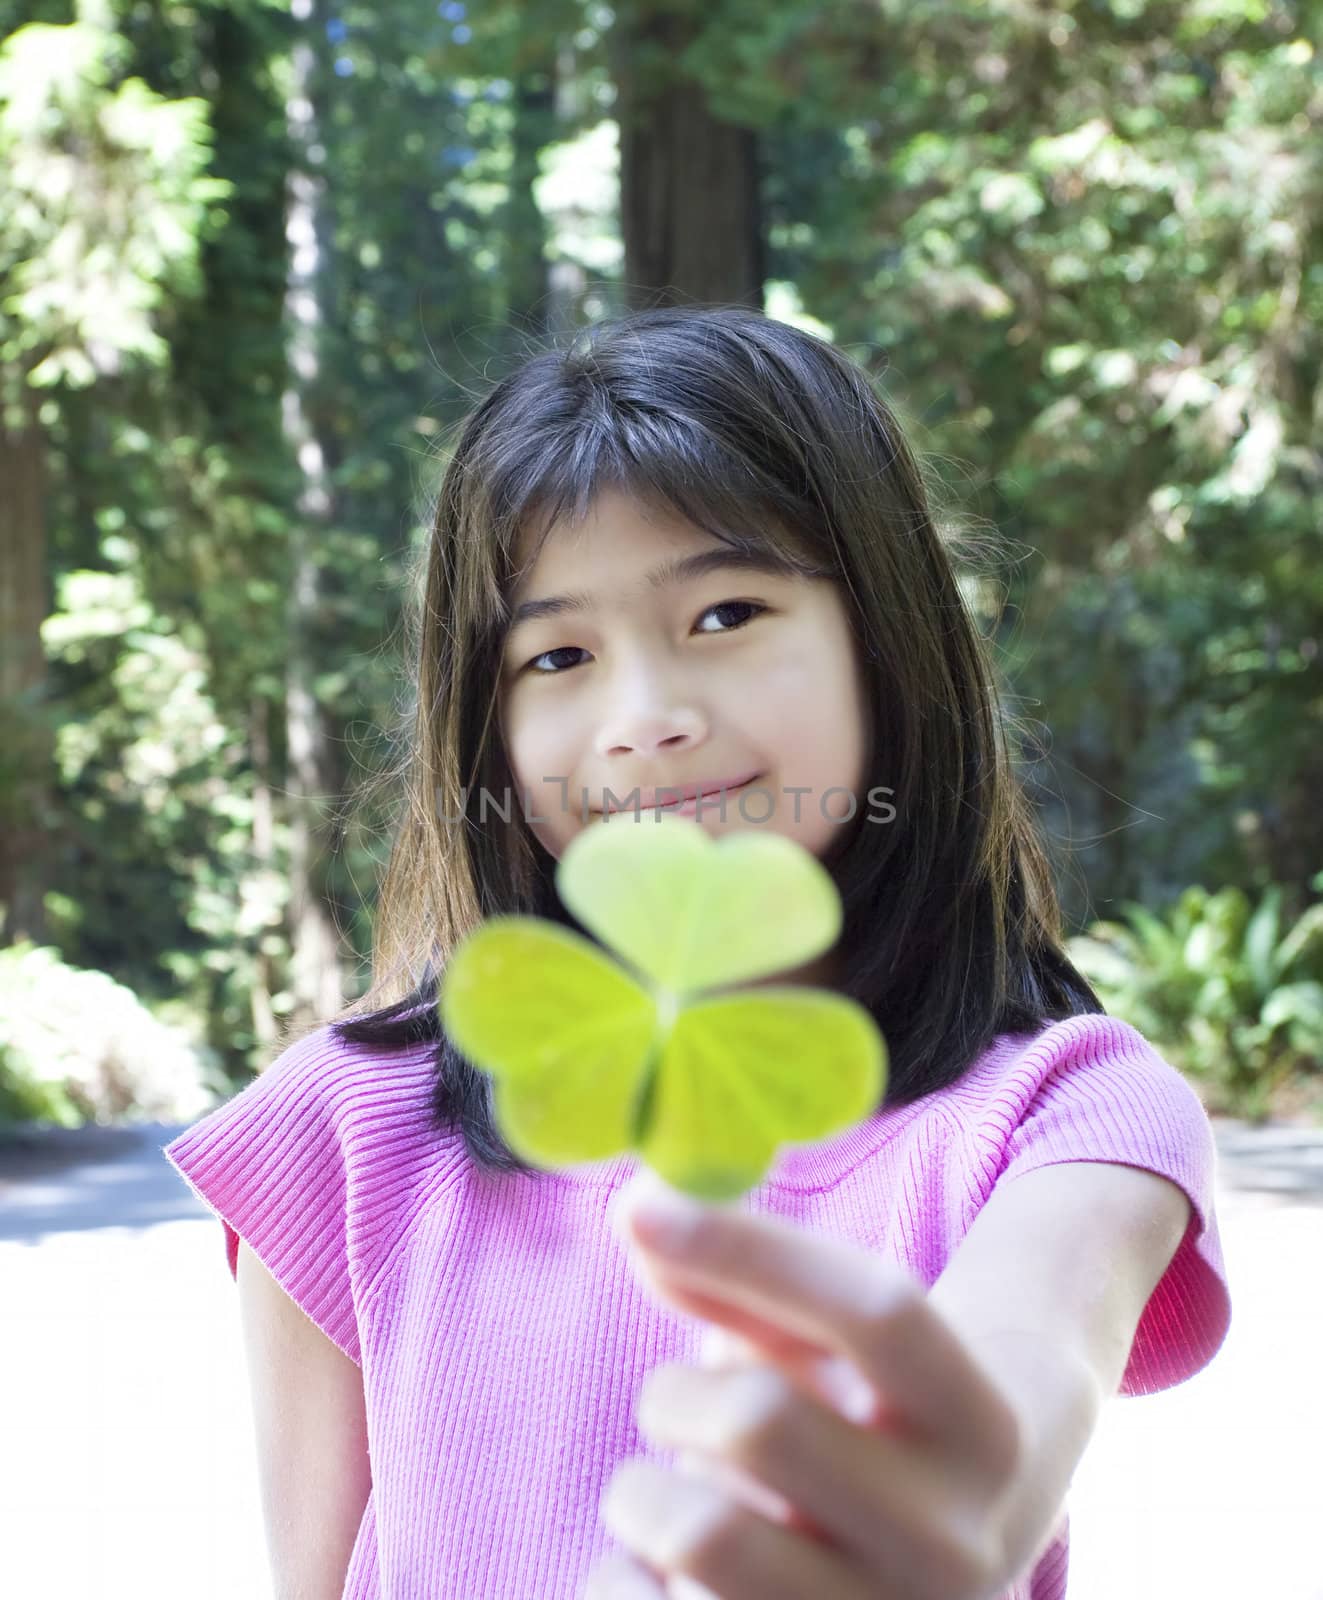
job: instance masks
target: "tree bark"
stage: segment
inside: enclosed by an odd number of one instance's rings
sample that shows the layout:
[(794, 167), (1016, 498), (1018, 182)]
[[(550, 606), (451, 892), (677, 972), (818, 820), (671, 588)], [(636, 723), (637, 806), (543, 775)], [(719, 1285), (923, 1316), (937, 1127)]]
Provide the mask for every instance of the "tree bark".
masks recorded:
[(47, 570), (47, 492), (46, 449), (34, 393), (20, 373), (8, 407), (0, 406), (0, 735), (0, 918), (0, 943), (13, 944), (24, 938), (42, 944), (47, 937), (43, 895), (48, 881), (49, 832), (44, 825), (50, 809), (54, 756), (53, 732), (45, 711), (46, 663), (39, 629), (51, 609)]
[[(260, 875), (273, 870), (275, 858), (274, 806), (271, 784), (271, 753), (268, 726), (269, 704), (263, 696), (253, 696), (249, 716), (251, 757), (254, 770), (253, 817), (253, 854)], [(279, 1030), (272, 1000), (275, 985), (272, 956), (265, 946), (266, 934), (259, 934), (255, 963), (256, 975), (250, 998), (254, 1035), (260, 1049), (267, 1053), (278, 1044)]]
[(549, 278), (545, 256), (546, 226), (534, 196), (534, 185), (539, 175), (539, 153), (556, 136), (556, 59), (551, 50), (537, 68), (528, 68), (515, 79), (511, 164), (510, 197), (506, 212), (507, 283), (506, 298), (509, 321), (536, 338), (544, 335), (550, 324)]
[(285, 307), (290, 372), (282, 406), (284, 434), (303, 478), (290, 538), (290, 585), (287, 608), (286, 705), (286, 790), (291, 958), (292, 1025), (298, 1032), (329, 1019), (343, 1004), (338, 934), (320, 886), (330, 845), (325, 824), (332, 780), (325, 721), (314, 693), (313, 627), (319, 607), (320, 576), (315, 552), (332, 516), (332, 498), (324, 445), (316, 426), (329, 261), (325, 182), (318, 170), (321, 153), (316, 86), (317, 51), (325, 37), (323, 9), (318, 0), (294, 0), (293, 15), (303, 26), (292, 50), (292, 85), (286, 120), (295, 154), (287, 185), (287, 238), (290, 249)]
[[(679, 71), (680, 54), (693, 37), (693, 21), (642, 1), (619, 9), (609, 42), (620, 132), (621, 210), (627, 302), (634, 307), (687, 303), (740, 303), (762, 309), (766, 251), (760, 200), (758, 139), (755, 130), (718, 119), (711, 108), (706, 91)], [(660, 67), (644, 72), (637, 62), (660, 58)]]

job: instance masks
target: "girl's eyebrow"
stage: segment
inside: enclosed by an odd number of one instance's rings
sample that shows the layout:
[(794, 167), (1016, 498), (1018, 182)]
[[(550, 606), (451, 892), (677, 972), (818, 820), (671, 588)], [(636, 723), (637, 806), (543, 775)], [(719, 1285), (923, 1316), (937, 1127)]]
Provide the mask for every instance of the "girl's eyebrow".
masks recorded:
[[(823, 575), (807, 571), (770, 551), (752, 547), (745, 549), (723, 547), (668, 560), (648, 574), (645, 584), (654, 591), (723, 570), (735, 570), (779, 577)], [(598, 608), (595, 597), (586, 591), (575, 591), (567, 594), (525, 601), (516, 608), (507, 627), (511, 629), (525, 621), (594, 611)]]

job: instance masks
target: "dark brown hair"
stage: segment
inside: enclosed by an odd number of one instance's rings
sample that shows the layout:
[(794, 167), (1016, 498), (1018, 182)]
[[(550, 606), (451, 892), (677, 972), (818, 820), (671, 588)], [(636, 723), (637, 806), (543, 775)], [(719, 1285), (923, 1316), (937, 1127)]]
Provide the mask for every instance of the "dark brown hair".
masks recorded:
[(563, 348), (544, 348), (501, 380), (462, 421), (441, 482), (421, 590), (407, 620), (418, 674), (395, 780), (404, 799), (377, 910), (371, 987), (331, 1025), (340, 1039), (377, 1048), (435, 1042), (435, 1125), (459, 1129), (474, 1160), (490, 1170), (533, 1171), (506, 1144), (492, 1118), (488, 1079), (446, 1040), (436, 1010), (438, 978), (450, 950), (486, 916), (518, 911), (580, 929), (555, 894), (554, 863), (514, 804), (507, 823), (489, 809), (478, 826), (476, 797), (514, 789), (497, 725), (500, 667), (520, 530), (581, 519), (597, 491), (611, 486), (684, 518), (723, 541), (769, 546), (795, 565), (809, 559), (838, 579), (865, 666), (875, 765), (864, 790), (887, 789), (896, 815), (887, 825), (846, 828), (823, 860), (843, 898), (839, 991), (867, 1006), (888, 1042), (887, 1107), (907, 1103), (956, 1081), (995, 1037), (1104, 1007), (1064, 953), (1060, 911), (1048, 860), (1008, 747), (1009, 720), (991, 652), (965, 602), (946, 544), (931, 518), (923, 475), (894, 415), (865, 372), (832, 343), (745, 307), (652, 309), (580, 330)]

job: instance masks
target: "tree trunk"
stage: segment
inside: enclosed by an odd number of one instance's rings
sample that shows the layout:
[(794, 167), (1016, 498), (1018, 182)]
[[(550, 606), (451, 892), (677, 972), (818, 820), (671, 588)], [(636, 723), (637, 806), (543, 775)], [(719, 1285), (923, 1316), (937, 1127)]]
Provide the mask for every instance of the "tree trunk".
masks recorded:
[(47, 939), (43, 897), (48, 877), (48, 831), (44, 825), (50, 810), (53, 764), (53, 734), (45, 710), (46, 664), (39, 628), (52, 609), (46, 569), (46, 451), (34, 393), (20, 378), (8, 409), (0, 409), (0, 920), (0, 943), (11, 944), (25, 938), (41, 944)]
[(506, 211), (506, 296), (508, 321), (534, 338), (544, 335), (550, 323), (549, 281), (545, 255), (546, 225), (534, 196), (534, 184), (539, 175), (539, 153), (556, 135), (556, 60), (549, 50), (545, 61), (522, 72), (515, 80), (509, 202)]
[(320, 888), (330, 844), (325, 826), (326, 802), (333, 800), (326, 728), (314, 691), (313, 627), (319, 606), (319, 571), (315, 552), (331, 519), (332, 505), (325, 450), (316, 428), (327, 276), (330, 268), (324, 180), (317, 169), (323, 153), (320, 143), (316, 77), (317, 54), (325, 38), (325, 21), (319, 0), (294, 0), (293, 15), (303, 26), (292, 50), (292, 87), (286, 118), (294, 155), (287, 186), (287, 239), (290, 247), (285, 308), (290, 372), (282, 409), (286, 441), (303, 477), (290, 539), (290, 586), (287, 608), (286, 726), (287, 768), (285, 792), (289, 854), (292, 1015), (289, 1020), (297, 1032), (329, 1019), (341, 1006), (343, 994), (338, 958), (339, 937)]
[[(547, 302), (546, 329), (558, 335), (582, 325), (584, 299), (590, 283), (590, 276), (582, 264), (567, 257), (559, 257), (547, 265)], [(564, 125), (575, 128), (583, 126), (590, 98), (577, 74), (576, 56), (572, 45), (562, 41), (555, 55), (554, 118), (557, 129)]]
[[(249, 745), (255, 775), (253, 801), (253, 853), (258, 874), (264, 876), (275, 866), (274, 808), (271, 781), (271, 756), (268, 719), (271, 709), (263, 696), (253, 696), (249, 717)], [(265, 947), (265, 933), (259, 935), (255, 963), (256, 975), (250, 998), (254, 1035), (260, 1049), (267, 1053), (278, 1044), (279, 1030), (271, 998), (276, 986), (271, 954)]]
[[(610, 49), (620, 135), (621, 215), (627, 302), (634, 307), (697, 302), (740, 303), (762, 309), (765, 265), (756, 131), (717, 119), (703, 87), (681, 75), (677, 63), (693, 32), (693, 22), (641, 1), (620, 8), (610, 36)], [(661, 52), (664, 65), (644, 75), (636, 64)]]

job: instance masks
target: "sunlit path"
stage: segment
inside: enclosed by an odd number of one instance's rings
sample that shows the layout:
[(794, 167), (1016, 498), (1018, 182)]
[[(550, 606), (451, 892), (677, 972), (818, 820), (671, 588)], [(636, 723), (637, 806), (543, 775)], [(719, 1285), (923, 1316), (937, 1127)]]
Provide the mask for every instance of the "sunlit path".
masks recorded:
[[(0, 1152), (0, 1274), (6, 1304), (0, 1332), (7, 1383), (8, 1448), (0, 1454), (0, 1505), (4, 1506), (5, 1592), (34, 1600), (269, 1600), (235, 1286), (225, 1266), (220, 1230), (155, 1153), (171, 1130), (89, 1130), (83, 1141), (96, 1158), (67, 1166), (57, 1159), (79, 1139), (56, 1134), (45, 1157)], [(1204, 1374), (1162, 1395), (1111, 1402), (1072, 1491), (1072, 1600), (1241, 1600), (1253, 1593), (1284, 1600), (1323, 1600), (1323, 1563), (1312, 1540), (1317, 1510), (1316, 1441), (1323, 1436), (1323, 1390), (1316, 1380), (1317, 1329), (1323, 1325), (1323, 1276), (1309, 1267), (1323, 1259), (1323, 1197), (1316, 1183), (1323, 1135), (1239, 1137), (1220, 1127), (1224, 1158), (1218, 1208), (1236, 1310), (1227, 1345)], [(1281, 1192), (1234, 1187), (1252, 1181)]]

